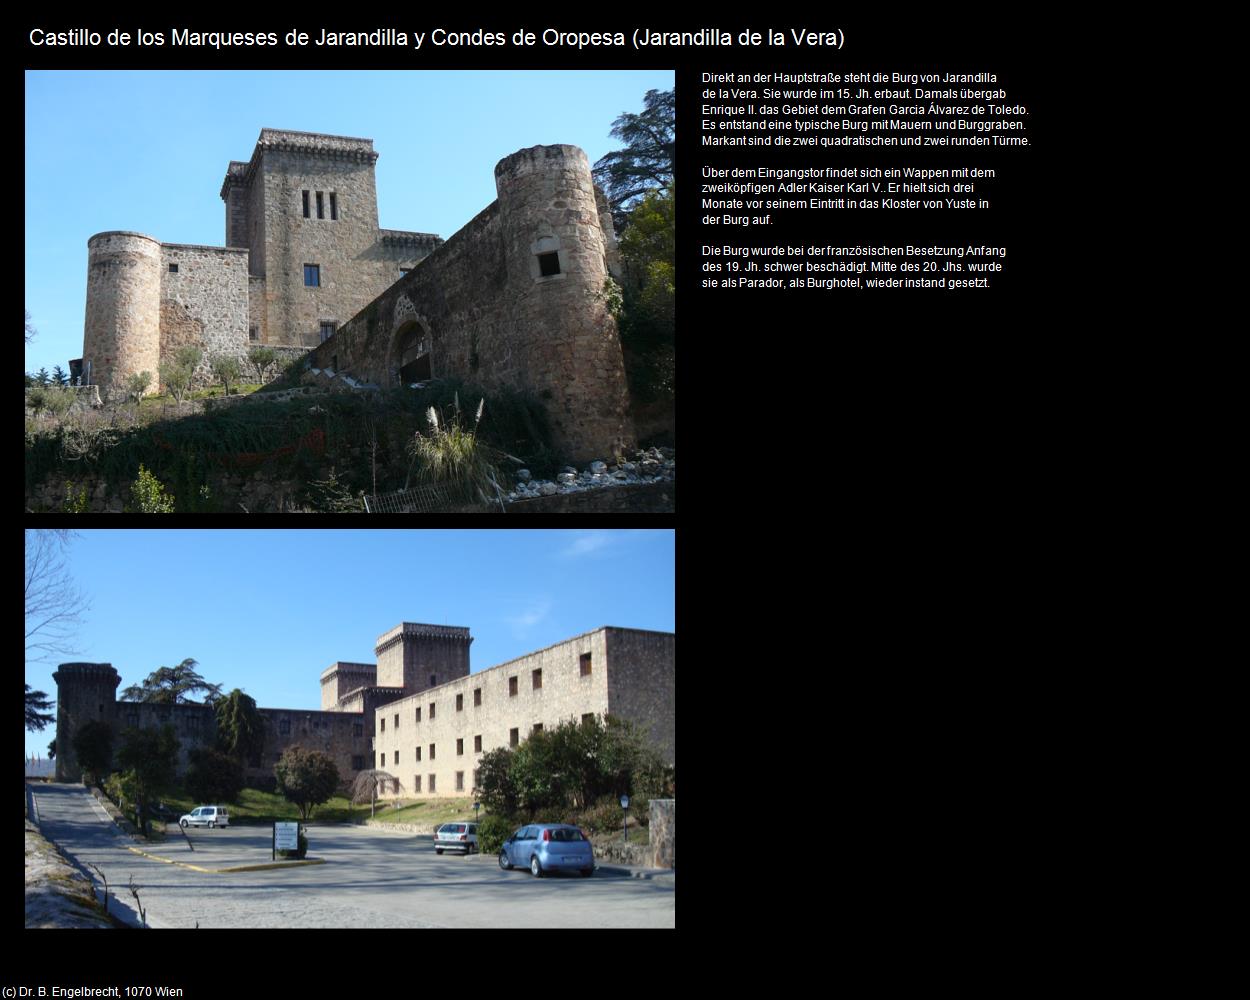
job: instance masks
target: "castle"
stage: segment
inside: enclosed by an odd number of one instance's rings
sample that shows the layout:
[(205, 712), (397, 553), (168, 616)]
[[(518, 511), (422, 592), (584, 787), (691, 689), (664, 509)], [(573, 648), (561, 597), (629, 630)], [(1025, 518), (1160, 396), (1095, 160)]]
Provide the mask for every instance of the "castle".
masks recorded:
[(619, 338), (606, 293), (608, 277), (621, 271), (608, 202), (594, 184), (585, 152), (569, 145), (535, 146), (507, 156), (494, 168), (498, 198), (446, 241), (431, 233), (379, 229), (373, 140), (264, 128), (249, 161), (230, 161), (220, 193), (225, 206), (225, 247), (163, 243), (143, 233), (102, 232), (88, 239), (88, 275), (83, 357), (71, 362), (71, 375), (113, 397), (122, 392), (127, 377), (147, 370), (159, 390), (160, 365), (186, 344), (204, 351), (196, 376), (206, 379), (213, 355), (244, 357), (252, 346), (270, 346), (284, 359), (308, 355), (315, 377), (392, 387), (445, 376), (465, 378), (487, 389), (511, 387), (533, 391), (547, 406), (556, 446), (576, 459), (617, 454), (635, 444)]
[[(361, 770), (376, 768), (393, 776), (379, 792), (383, 797), (449, 797), (470, 795), (477, 784), (477, 763), (490, 749), (515, 745), (536, 731), (565, 721), (609, 714), (635, 722), (669, 765), (675, 763), (674, 702), (675, 634), (614, 627), (602, 627), (480, 672), (469, 673), (469, 628), (403, 622), (377, 638), (374, 664), (336, 662), (321, 673), (321, 710), (260, 708), (265, 727), (264, 751), (246, 763), (245, 775), (252, 784), (272, 784), (273, 766), (287, 747), (298, 745), (330, 754), (346, 784)], [(178, 772), (185, 771), (190, 749), (215, 745), (216, 717), (212, 707), (198, 704), (158, 704), (115, 700), (119, 673), (108, 663), (65, 663), (52, 676), (57, 685), (57, 736), (56, 781), (82, 779), (71, 738), (86, 721), (103, 720), (115, 730), (173, 725), (180, 742)]]

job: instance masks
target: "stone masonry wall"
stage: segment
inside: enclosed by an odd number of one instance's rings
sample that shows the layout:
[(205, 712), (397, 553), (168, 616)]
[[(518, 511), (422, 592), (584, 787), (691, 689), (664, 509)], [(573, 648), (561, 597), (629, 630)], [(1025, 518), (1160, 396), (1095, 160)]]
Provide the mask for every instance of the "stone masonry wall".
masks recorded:
[(199, 347), (204, 354), (196, 372), (197, 379), (211, 379), (211, 359), (216, 355), (234, 356), (244, 363), (248, 345), (249, 305), (248, 255), (247, 249), (161, 244), (161, 359), (170, 359), (178, 347), (189, 344)]
[[(338, 370), (383, 386), (399, 385), (399, 352), (406, 335), (418, 328), (428, 334), (432, 377), (457, 376), (489, 388), (520, 387), (536, 392), (548, 408), (557, 445), (575, 460), (610, 456), (633, 443), (620, 343), (603, 294), (608, 257), (588, 162), (583, 151), (567, 145), (526, 149), (503, 160), (495, 169), (499, 198), (313, 352), (312, 367), (327, 368), (337, 356)], [(540, 258), (556, 255), (560, 273), (542, 275)]]
[(640, 723), (645, 734), (670, 765), (675, 763), (675, 635), (671, 633), (613, 628), (607, 631), (607, 645), (610, 711), (616, 716), (636, 720)]
[(91, 382), (100, 386), (107, 399), (122, 393), (127, 376), (149, 370), (156, 381), (159, 364), (161, 305), (161, 248), (159, 242), (143, 234), (112, 231), (97, 234), (88, 240), (88, 277), (84, 331), (83, 361), (91, 363)]
[[(395, 702), (378, 711), (374, 735), (378, 767), (400, 778), (400, 795), (428, 797), (470, 795), (474, 786), (474, 774), (483, 753), (510, 744), (513, 728), (519, 741), (529, 737), (536, 723), (550, 729), (568, 718), (578, 722), (584, 714), (603, 715), (608, 709), (605, 630), (600, 629)], [(590, 653), (591, 674), (581, 674), (581, 655)], [(541, 688), (534, 688), (534, 670), (542, 671)], [(516, 694), (511, 694), (511, 680), (516, 679)], [(462, 787), (457, 788), (457, 773), (462, 774)], [(430, 776), (435, 778), (435, 790), (430, 790)], [(480, 705), (474, 694), (480, 691)], [(391, 787), (388, 796), (397, 794)]]

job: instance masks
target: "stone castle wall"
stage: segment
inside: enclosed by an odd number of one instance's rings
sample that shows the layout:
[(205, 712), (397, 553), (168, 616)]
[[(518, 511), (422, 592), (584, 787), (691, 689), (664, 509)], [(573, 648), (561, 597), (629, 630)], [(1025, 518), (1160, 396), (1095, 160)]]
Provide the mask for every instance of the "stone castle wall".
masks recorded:
[(249, 297), (248, 252), (244, 249), (172, 244), (161, 244), (161, 310), (160, 357), (172, 358), (177, 348), (186, 345), (198, 346), (204, 354), (195, 372), (198, 379), (211, 379), (211, 361), (214, 356), (234, 356), (246, 367), (245, 356), (248, 349)]
[(88, 278), (84, 332), (84, 359), (92, 362), (91, 381), (103, 388), (106, 396), (111, 397), (120, 390), (129, 376), (145, 371), (152, 372), (154, 386), (158, 379), (161, 308), (161, 246), (154, 238), (138, 233), (114, 231), (97, 234), (88, 241)]
[[(312, 367), (332, 368), (384, 386), (400, 385), (400, 353), (415, 329), (428, 336), (431, 377), (456, 376), (489, 388), (522, 386), (542, 397), (551, 417), (556, 444), (576, 460), (614, 454), (634, 444), (619, 336), (603, 295), (611, 254), (615, 256), (615, 239), (600, 212), (588, 160), (581, 150), (571, 146), (540, 146), (515, 153), (496, 166), (497, 199), (312, 353)], [(553, 258), (559, 264), (557, 273), (546, 273)]]
[(675, 634), (669, 633), (614, 628), (608, 630), (607, 653), (610, 704), (614, 715), (636, 721), (641, 725), (644, 735), (660, 752), (667, 764), (675, 764)]

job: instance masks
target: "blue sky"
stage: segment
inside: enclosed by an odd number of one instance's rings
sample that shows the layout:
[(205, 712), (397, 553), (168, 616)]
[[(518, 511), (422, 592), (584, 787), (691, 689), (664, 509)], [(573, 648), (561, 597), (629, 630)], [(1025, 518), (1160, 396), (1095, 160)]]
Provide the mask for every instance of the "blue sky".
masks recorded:
[(506, 155), (535, 144), (569, 143), (583, 147), (592, 162), (621, 145), (608, 134), (620, 113), (641, 111), (646, 90), (673, 88), (673, 71), (642, 71), (445, 71), (350, 72), (346, 71), (27, 71), (25, 109), (26, 307), (39, 334), (26, 349), (25, 369), (34, 372), (81, 356), (88, 237), (104, 230), (137, 230), (164, 242), (224, 245), (224, 206), (218, 194), (229, 161), (249, 159), (262, 126), (373, 138), (381, 227), (429, 232), (448, 238), (495, 198), (493, 166)]
[[(56, 661), (111, 662), (123, 678), (119, 689), (141, 681), (156, 668), (195, 658), (204, 677), (228, 690), (239, 686), (263, 707), (320, 708), (319, 673), (336, 660), (372, 663), (375, 638), (403, 620), (469, 627), (474, 640), (470, 648), (471, 671), (478, 671), (604, 625), (674, 631), (674, 535), (672, 530), (221, 530), (78, 530), (65, 553), (75, 583), (90, 601), (76, 654)], [(54, 663), (26, 664), (26, 683), (55, 697)], [(26, 734), (25, 751), (45, 758), (54, 728)]]

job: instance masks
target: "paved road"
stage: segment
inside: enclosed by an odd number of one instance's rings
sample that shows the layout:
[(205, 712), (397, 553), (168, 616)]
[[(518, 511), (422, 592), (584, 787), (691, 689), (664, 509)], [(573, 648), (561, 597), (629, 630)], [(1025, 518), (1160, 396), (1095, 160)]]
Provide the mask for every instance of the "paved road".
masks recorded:
[[(651, 879), (612, 877), (600, 872), (588, 880), (574, 876), (534, 879), (523, 871), (502, 872), (493, 857), (435, 856), (429, 837), (349, 825), (309, 825), (310, 858), (324, 858), (324, 865), (234, 873), (199, 872), (137, 855), (126, 849), (136, 844), (116, 828), (96, 801), (80, 785), (38, 785), (34, 794), (43, 833), (79, 864), (98, 864), (116, 895), (109, 908), (137, 922), (136, 904), (126, 887), (132, 875), (151, 927), (321, 927), (346, 928), (473, 927), (675, 927), (675, 880), (673, 876)], [(270, 862), (269, 828), (240, 826), (224, 830), (189, 831), (195, 851), (191, 852), (174, 826), (167, 844), (144, 850), (208, 868)]]

